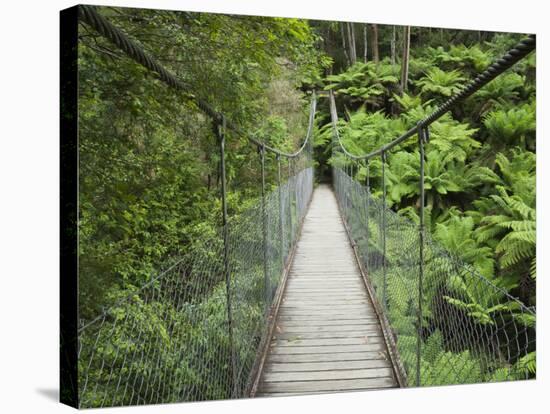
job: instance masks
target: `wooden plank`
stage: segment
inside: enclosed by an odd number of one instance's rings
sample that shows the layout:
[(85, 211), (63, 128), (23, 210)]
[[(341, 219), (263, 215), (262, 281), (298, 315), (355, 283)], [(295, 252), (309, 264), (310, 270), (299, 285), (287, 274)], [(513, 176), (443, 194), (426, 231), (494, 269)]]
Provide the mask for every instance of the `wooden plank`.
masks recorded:
[(309, 279), (305, 277), (295, 277), (289, 281), (289, 287), (292, 286), (298, 287), (301, 285), (305, 285), (312, 288), (316, 287), (325, 289), (330, 287), (339, 286), (342, 288), (347, 287), (345, 288), (353, 287), (364, 288), (364, 283), (360, 280), (351, 280), (347, 278), (340, 279), (332, 276), (327, 277), (323, 280), (314, 280), (313, 278)]
[(369, 302), (365, 300), (344, 300), (338, 301), (322, 302), (320, 305), (318, 301), (310, 300), (306, 300), (294, 299), (292, 300), (288, 300), (283, 303), (285, 306), (294, 307), (300, 307), (317, 306), (317, 305), (331, 308), (343, 305), (360, 305), (367, 309), (374, 309), (373, 305)]
[(374, 315), (374, 311), (366, 309), (354, 309), (353, 312), (348, 311), (341, 309), (336, 309), (332, 312), (329, 310), (315, 310), (307, 309), (309, 310), (286, 309), (282, 308), (280, 313), (284, 316), (305, 315), (309, 315), (313, 314), (318, 315), (337, 315), (344, 316), (350, 314), (366, 317)]
[(351, 282), (356, 283), (357, 281), (356, 277), (350, 278), (352, 277), (343, 277), (335, 278), (331, 277), (311, 276), (307, 276), (300, 275), (302, 276), (294, 276), (289, 280), (289, 284), (297, 282), (305, 284), (324, 283), (346, 283)]
[(284, 340), (280, 339), (276, 339), (271, 343), (279, 347), (290, 346), (314, 346), (337, 345), (355, 345), (377, 343), (385, 343), (382, 335), (368, 335), (363, 337), (341, 338), (332, 338), (312, 339), (292, 338)]
[(302, 396), (302, 397), (311, 395), (328, 394), (342, 392), (340, 391), (335, 391), (331, 392), (325, 391), (321, 391), (319, 392), (301, 392), (297, 393), (285, 392), (272, 392), (268, 393), (264, 392), (257, 394), (257, 397), (261, 398), (265, 397), (269, 398), (286, 397), (298, 397)]
[(383, 344), (377, 343), (372, 344), (348, 345), (337, 345), (315, 346), (289, 346), (285, 347), (273, 346), (270, 351), (270, 354), (276, 355), (305, 354), (315, 354), (328, 353), (330, 354), (356, 352), (374, 352), (376, 351), (381, 352), (385, 350)]
[(334, 295), (363, 294), (364, 288), (356, 286), (347, 286), (333, 287), (321, 286), (296, 285), (288, 287), (297, 295), (305, 293), (305, 294), (318, 293), (326, 295)]
[(339, 331), (317, 332), (302, 332), (298, 333), (294, 332), (284, 332), (281, 330), (280, 332), (276, 333), (275, 338), (287, 340), (304, 339), (314, 339), (337, 338), (355, 338), (367, 336), (378, 335), (382, 335), (382, 329), (373, 330), (369, 330), (361, 329), (363, 330), (351, 331)]
[(325, 283), (337, 281), (348, 282), (355, 282), (355, 280), (351, 280), (349, 276), (345, 275), (329, 275), (325, 274), (325, 275), (317, 273), (306, 273), (304, 272), (299, 275), (292, 275), (293, 281), (298, 281), (312, 283)]
[(309, 314), (326, 313), (332, 310), (335, 314), (339, 314), (343, 315), (360, 313), (364, 316), (372, 315), (376, 315), (373, 306), (369, 304), (355, 305), (338, 305), (310, 304), (308, 305), (285, 305), (281, 306), (281, 311), (286, 314), (291, 314), (294, 312), (302, 312), (302, 314)]
[(326, 354), (294, 354), (290, 355), (284, 354), (270, 354), (269, 358), (270, 364), (275, 363), (289, 363), (312, 362), (328, 362), (351, 361), (378, 360), (383, 360), (390, 361), (386, 354), (379, 352), (350, 352), (348, 353)]
[(329, 310), (350, 312), (355, 310), (359, 310), (372, 311), (374, 314), (374, 309), (373, 305), (369, 304), (335, 304), (325, 303), (321, 301), (320, 303), (300, 304), (284, 303), (281, 305), (281, 309), (285, 309), (292, 310), (290, 309), (303, 310), (309, 310), (311, 309), (319, 311), (325, 311)]
[(294, 395), (302, 393), (334, 392), (397, 386), (379, 321), (372, 302), (368, 295), (333, 194), (329, 188), (321, 186), (315, 191), (289, 273), (284, 297), (279, 307), (277, 319), (259, 388), (259, 395)]
[(298, 299), (302, 298), (307, 299), (313, 299), (327, 301), (331, 299), (336, 299), (340, 300), (351, 299), (349, 300), (358, 299), (363, 299), (368, 300), (368, 296), (364, 293), (350, 293), (343, 295), (339, 294), (339, 295), (333, 294), (335, 295), (325, 294), (316, 294), (307, 292), (299, 293), (290, 292), (286, 294), (287, 301), (289, 299)]
[[(336, 299), (332, 300), (321, 301), (324, 304), (332, 305), (345, 304), (353, 304), (357, 305), (362, 304), (372, 304), (368, 299)], [(302, 298), (300, 299), (296, 298), (294, 299), (286, 299), (282, 302), (287, 305), (292, 304), (312, 304), (319, 303), (318, 299), (312, 298)]]
[(343, 292), (336, 292), (332, 290), (325, 291), (321, 292), (310, 291), (300, 292), (296, 292), (293, 290), (288, 290), (285, 296), (288, 297), (317, 297), (321, 298), (325, 297), (330, 299), (331, 298), (351, 298), (355, 297), (368, 298), (367, 294), (361, 290), (358, 289), (353, 291), (348, 290)]
[(261, 386), (261, 392), (284, 392), (335, 391), (339, 391), (363, 389), (371, 389), (395, 387), (395, 381), (390, 377), (384, 378), (371, 378), (344, 380), (310, 381), (278, 382), (264, 382)]
[(307, 381), (330, 380), (356, 379), (373, 378), (387, 378), (392, 376), (392, 368), (384, 368), (355, 369), (345, 370), (324, 371), (286, 372), (266, 372), (263, 380), (267, 383), (272, 382)]
[(344, 305), (348, 305), (352, 304), (357, 305), (371, 305), (372, 307), (372, 302), (368, 298), (360, 297), (336, 297), (338, 298), (322, 297), (322, 298), (310, 296), (301, 296), (293, 295), (290, 297), (288, 297), (281, 303), (286, 304), (296, 303), (299, 304), (317, 304), (336, 305), (340, 304)]
[(352, 277), (356, 277), (357, 275), (355, 270), (343, 271), (341, 270), (337, 272), (331, 273), (324, 272), (319, 270), (309, 269), (310, 268), (299, 271), (299, 272), (292, 269), (289, 274), (290, 277), (296, 278), (313, 279), (318, 278), (325, 279), (330, 278), (340, 279), (340, 278), (344, 279)]
[(333, 333), (331, 334), (346, 332), (359, 332), (374, 333), (381, 332), (381, 328), (377, 325), (354, 325), (332, 326), (288, 326), (284, 327), (277, 324), (276, 327), (276, 333), (292, 333), (296, 334), (319, 333)]
[(270, 364), (267, 372), (295, 372), (318, 371), (331, 371), (353, 369), (387, 368), (391, 368), (391, 364), (389, 361), (381, 359), (372, 359), (370, 360), (336, 361), (320, 362), (305, 362), (283, 363), (274, 363)]
[(379, 322), (375, 319), (355, 319), (347, 320), (327, 320), (287, 321), (278, 320), (278, 324), (283, 330), (285, 327), (296, 326), (303, 326), (306, 321), (308, 326), (333, 326), (356, 325), (359, 323), (362, 325), (374, 325), (378, 326)]
[(359, 324), (363, 321), (369, 321), (373, 320), (378, 322), (377, 316), (373, 314), (374, 315), (363, 316), (352, 313), (348, 315), (298, 315), (282, 315), (277, 319), (282, 322), (287, 321), (347, 321), (356, 320)]
[(351, 290), (355, 289), (361, 291), (364, 289), (363, 283), (359, 281), (347, 282), (340, 281), (320, 282), (315, 282), (315, 283), (304, 281), (298, 281), (294, 280), (289, 282), (287, 289), (297, 290), (304, 289), (309, 289), (333, 290), (340, 289), (347, 290)]

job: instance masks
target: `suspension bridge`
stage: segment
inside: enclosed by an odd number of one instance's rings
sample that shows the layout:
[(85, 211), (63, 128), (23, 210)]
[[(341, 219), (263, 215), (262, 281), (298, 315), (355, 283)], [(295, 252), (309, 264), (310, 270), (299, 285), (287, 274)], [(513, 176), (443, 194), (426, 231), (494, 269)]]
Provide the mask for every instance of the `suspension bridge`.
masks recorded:
[[(81, 21), (105, 37), (171, 87), (178, 89), (213, 119), (220, 149), (222, 225), (218, 233), (197, 242), (202, 247), (175, 261), (146, 284), (122, 299), (91, 320), (83, 321), (78, 331), (78, 391), (80, 407), (94, 407), (313, 393), (526, 379), (530, 377), (517, 363), (535, 349), (535, 313), (432, 240), (424, 225), (424, 147), (429, 145), (429, 125), (535, 49), (535, 37), (526, 38), (409, 131), (370, 154), (356, 155), (347, 150), (340, 139), (334, 95), (312, 93), (308, 129), (303, 145), (294, 153), (285, 153), (247, 135), (208, 104), (197, 99), (180, 80), (90, 6), (79, 6)], [(244, 135), (258, 150), (262, 181), (259, 203), (238, 216), (228, 217), (225, 169), (225, 139), (228, 133)], [(407, 139), (416, 137), (420, 155), (419, 224), (411, 221), (387, 208), (385, 169), (387, 155)], [(312, 136), (318, 99), (329, 99), (333, 132), (332, 185), (314, 185)], [(373, 196), (369, 174), (365, 182), (357, 182), (353, 170), (376, 159), (382, 167), (381, 197)], [(267, 183), (266, 162), (275, 168), (276, 184)]]

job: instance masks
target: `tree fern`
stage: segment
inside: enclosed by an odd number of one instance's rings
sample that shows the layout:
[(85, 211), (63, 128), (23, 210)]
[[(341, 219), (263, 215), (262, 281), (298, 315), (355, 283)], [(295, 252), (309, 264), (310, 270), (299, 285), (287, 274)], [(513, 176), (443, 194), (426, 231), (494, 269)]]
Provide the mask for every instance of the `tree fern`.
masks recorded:
[(430, 100), (423, 102), (423, 101), (420, 95), (412, 95), (405, 93), (404, 92), (402, 96), (394, 93), (392, 100), (398, 103), (402, 110), (405, 112), (421, 107), (424, 105), (428, 105), (432, 102)]
[(431, 140), (430, 141), (430, 148), (437, 148), (444, 164), (454, 161), (459, 161), (464, 162), (474, 149), (479, 148), (481, 144), (472, 137), (477, 130), (468, 126), (469, 125), (452, 120), (444, 122), (436, 122), (431, 126), (430, 131)]
[(501, 177), (501, 185), (510, 189), (512, 193), (519, 196), (528, 204), (534, 206), (535, 196), (535, 184), (536, 162), (536, 155), (532, 152), (523, 150), (517, 147), (510, 150), (509, 157), (502, 153), (496, 155), (495, 163), (499, 170), (497, 170)]
[(519, 371), (524, 373), (527, 374), (535, 374), (536, 372), (536, 353), (537, 352), (533, 351), (524, 356), (517, 361), (516, 367)]
[(378, 64), (372, 62), (364, 63), (359, 61), (340, 74), (327, 76), (325, 90), (333, 90), (337, 92), (368, 103), (380, 103), (379, 96), (387, 94), (388, 87), (398, 84), (397, 70), (394, 66), (385, 61)]
[(422, 94), (428, 96), (436, 95), (437, 96), (449, 97), (453, 94), (459, 91), (465, 80), (465, 78), (461, 72), (457, 70), (446, 72), (437, 67), (432, 67), (426, 71), (425, 76), (416, 82), (416, 84), (420, 89)]
[(468, 350), (460, 353), (444, 352), (440, 353), (432, 364), (424, 360), (421, 366), (422, 385), (437, 385), (474, 383), (482, 381), (482, 375), (480, 363), (477, 359), (472, 356)]
[(489, 138), (496, 148), (503, 148), (504, 144), (511, 145), (519, 145), (525, 149), (534, 149), (535, 145), (535, 134), (536, 126), (534, 105), (529, 104), (507, 109), (501, 109), (490, 112), (485, 118), (483, 123), (488, 132)]
[[(500, 255), (499, 262), (503, 269), (512, 267), (524, 261), (532, 261), (536, 253), (536, 224), (535, 209), (527, 204), (520, 196), (514, 195), (510, 196), (504, 187), (498, 185), (499, 194), (491, 195), (490, 198), (498, 209), (498, 211), (481, 218), (479, 227), (476, 231), (479, 241), (485, 241), (491, 238), (500, 238), (494, 250)], [(478, 202), (477, 206), (482, 209), (491, 209), (485, 213), (490, 213), (494, 208), (485, 203)]]
[(474, 220), (470, 217), (457, 215), (453, 215), (448, 219), (441, 223), (436, 224), (436, 228), (434, 234), (435, 238), (450, 252), (456, 255), (466, 262), (472, 264), (477, 271), (484, 276), (490, 279), (494, 278), (494, 261), (492, 255), (492, 249), (486, 246), (481, 246), (474, 236)]
[(484, 103), (491, 100), (493, 103), (506, 102), (513, 102), (518, 99), (519, 93), (525, 84), (525, 76), (512, 72), (506, 72), (487, 84), (479, 91), (473, 97), (477, 102)]

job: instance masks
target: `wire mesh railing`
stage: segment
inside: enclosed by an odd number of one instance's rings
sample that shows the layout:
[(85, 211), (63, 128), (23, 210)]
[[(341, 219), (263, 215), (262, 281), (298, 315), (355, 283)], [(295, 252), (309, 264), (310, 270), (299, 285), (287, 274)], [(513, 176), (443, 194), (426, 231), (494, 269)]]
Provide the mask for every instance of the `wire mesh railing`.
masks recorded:
[[(429, 142), (429, 126), (459, 102), (469, 96), (533, 51), (536, 45), (535, 37), (531, 36), (519, 43), (415, 126), (396, 139), (367, 154), (359, 155), (351, 154), (345, 147), (340, 138), (337, 124), (338, 120), (334, 96), (330, 93), (330, 107), (333, 136), (333, 181), (339, 205), (357, 253), (371, 285), (396, 366), (405, 385), (431, 385), (458, 384), (534, 378), (536, 371), (535, 355), (536, 343), (536, 314), (498, 285), (498, 280), (489, 280), (459, 258), (447, 251), (427, 234), (424, 223), (425, 191), (424, 187), (425, 147)], [(419, 223), (414, 223), (388, 208), (386, 202), (386, 159), (388, 151), (418, 133), (419, 165)], [(375, 157), (380, 157), (381, 175), (381, 198), (373, 197), (370, 191), (369, 162)], [(359, 166), (366, 168), (367, 176), (365, 187), (354, 180), (353, 168)]]
[[(119, 48), (136, 63), (155, 73), (162, 82), (180, 93), (185, 100), (193, 101), (212, 123), (219, 154), (206, 154), (219, 160), (216, 175), (220, 184), (221, 226), (213, 233), (188, 242), (178, 250), (186, 252), (143, 286), (124, 288), (124, 296), (93, 319), (82, 320), (75, 339), (78, 343), (78, 370), (75, 393), (78, 397), (78, 406), (84, 408), (237, 398), (249, 395), (257, 376), (258, 362), (268, 341), (269, 324), (279, 286), (287, 270), (313, 190), (312, 136), (316, 104), (315, 93), (311, 98), (307, 135), (296, 153), (287, 153), (271, 147), (245, 132), (206, 102), (196, 98), (183, 82), (145, 51), (139, 42), (131, 39), (92, 6), (79, 6), (80, 20)], [(259, 163), (254, 165), (257, 172), (261, 169), (261, 192), (253, 205), (239, 214), (229, 216), (227, 207), (226, 144), (226, 131), (240, 137), (258, 151)], [(88, 130), (82, 129), (81, 136), (94, 141)], [(87, 273), (85, 277), (93, 279), (94, 273)]]
[[(313, 182), (313, 169), (307, 166), (292, 177), (265, 196), (265, 211), (268, 225), (265, 247), (262, 207), (260, 203), (228, 221), (228, 258), (230, 277), (230, 291), (228, 296), (224, 270), (224, 255), (223, 230), (194, 244), (192, 251), (146, 285), (107, 310), (99, 317), (79, 329), (79, 369), (80, 407), (99, 407), (219, 399), (246, 396), (253, 380), (253, 367), (266, 333), (267, 320), (276, 290), (286, 267), (312, 192)], [(264, 273), (264, 251), (267, 247), (267, 274)], [(231, 319), (227, 318), (228, 298), (231, 302)]]
[[(340, 168), (336, 166), (333, 170), (335, 188), (341, 211), (374, 291), (376, 299), (383, 312), (396, 345), (399, 364), (408, 385), (442, 385), (526, 379), (534, 377), (528, 366), (536, 346), (535, 313), (498, 286), (481, 275), (426, 235), (424, 241), (423, 278), (420, 278), (420, 238), (418, 225), (384, 206), (382, 200), (372, 196), (367, 188), (354, 180)], [(420, 305), (422, 317), (419, 322)]]

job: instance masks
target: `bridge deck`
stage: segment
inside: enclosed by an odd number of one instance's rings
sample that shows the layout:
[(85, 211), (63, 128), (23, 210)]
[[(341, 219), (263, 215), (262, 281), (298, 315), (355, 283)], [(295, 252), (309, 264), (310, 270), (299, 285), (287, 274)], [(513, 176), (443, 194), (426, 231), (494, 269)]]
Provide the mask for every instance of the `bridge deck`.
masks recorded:
[(259, 384), (257, 396), (299, 394), (393, 387), (397, 386), (378, 318), (367, 292), (338, 209), (336, 198), (329, 186), (319, 186), (314, 193), (310, 208), (307, 214), (278, 314), (275, 330)]

